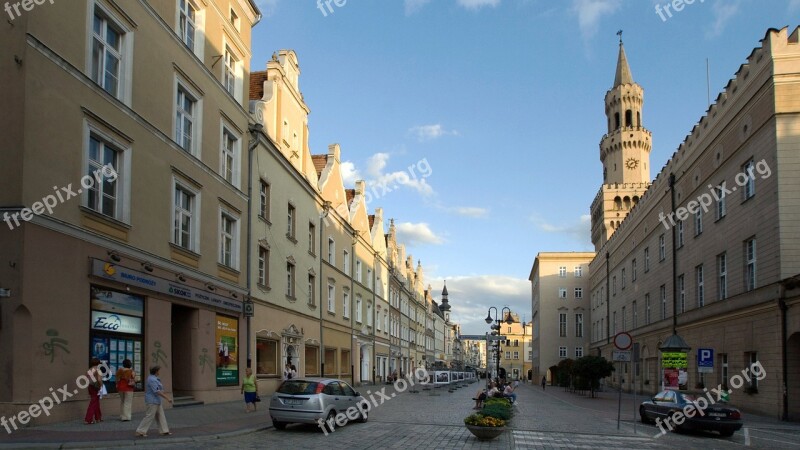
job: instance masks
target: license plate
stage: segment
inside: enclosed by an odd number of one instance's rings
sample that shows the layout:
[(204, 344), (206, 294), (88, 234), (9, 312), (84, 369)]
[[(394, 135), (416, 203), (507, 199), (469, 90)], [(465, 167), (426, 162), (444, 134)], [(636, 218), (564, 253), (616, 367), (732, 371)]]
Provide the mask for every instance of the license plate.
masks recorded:
[(719, 413), (711, 412), (707, 414), (711, 417), (725, 417), (728, 415), (724, 413)]
[(301, 405), (303, 402), (303, 400), (299, 399), (288, 399), (284, 400), (284, 403), (288, 405)]

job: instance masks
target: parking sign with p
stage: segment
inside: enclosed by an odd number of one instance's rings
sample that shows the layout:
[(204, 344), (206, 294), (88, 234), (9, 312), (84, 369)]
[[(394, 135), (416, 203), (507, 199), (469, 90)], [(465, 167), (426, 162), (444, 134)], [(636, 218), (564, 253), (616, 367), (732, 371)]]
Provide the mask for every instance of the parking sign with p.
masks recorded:
[(714, 350), (710, 348), (699, 348), (697, 351), (697, 365), (699, 373), (713, 373)]

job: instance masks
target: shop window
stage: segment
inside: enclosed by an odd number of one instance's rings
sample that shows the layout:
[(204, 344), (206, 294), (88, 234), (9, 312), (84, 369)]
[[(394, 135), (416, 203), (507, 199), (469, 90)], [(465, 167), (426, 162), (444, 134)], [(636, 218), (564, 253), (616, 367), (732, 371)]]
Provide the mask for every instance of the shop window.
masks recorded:
[(257, 359), (257, 375), (278, 375), (278, 369), (279, 365), (278, 360), (278, 342), (274, 340), (262, 339), (258, 338), (256, 343)]
[(308, 376), (318, 375), (318, 365), (319, 349), (318, 347), (306, 346), (304, 358), (305, 358), (305, 375)]
[(350, 351), (342, 349), (340, 354), (341, 370), (341, 374), (351, 374), (350, 367), (351, 369), (350, 358)]
[(137, 383), (135, 389), (142, 390), (144, 370), (143, 343), (144, 337), (143, 333), (144, 297), (110, 290), (99, 286), (91, 286), (90, 291), (90, 306), (91, 310), (90, 335), (90, 357), (96, 357), (108, 366), (112, 375), (110, 379), (104, 381), (108, 392), (116, 392), (116, 373), (125, 359), (130, 359)]

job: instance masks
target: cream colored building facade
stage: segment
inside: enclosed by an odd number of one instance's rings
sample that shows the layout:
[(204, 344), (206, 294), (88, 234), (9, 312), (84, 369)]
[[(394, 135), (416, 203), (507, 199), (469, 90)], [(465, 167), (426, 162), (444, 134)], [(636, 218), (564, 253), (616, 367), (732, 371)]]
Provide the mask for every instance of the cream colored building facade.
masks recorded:
[[(247, 294), (245, 237), (248, 233), (246, 180), (249, 119), (247, 109), (251, 29), (261, 18), (255, 3), (247, 0), (114, 2), (103, 0), (88, 0), (43, 4), (3, 29), (0, 69), (4, 146), (0, 175), (5, 186), (0, 195), (0, 214), (11, 219), (0, 227), (0, 254), (4, 255), (0, 279), (12, 295), (0, 302), (3, 381), (0, 391), (0, 415), (12, 415), (47, 395), (51, 386), (74, 385), (94, 355), (106, 361), (114, 369), (130, 358), (140, 382), (154, 365), (161, 365), (161, 378), (168, 392), (209, 402), (239, 399), (239, 377), (246, 365), (243, 299)], [(34, 422), (74, 419), (86, 411), (87, 390), (77, 389), (77, 394)], [(141, 383), (134, 399), (134, 410), (145, 408)], [(49, 212), (39, 208), (48, 194), (57, 200)], [(116, 415), (118, 402), (104, 403), (104, 414)], [(117, 398), (113, 382), (108, 382), (111, 398)], [(222, 55), (224, 61), (216, 65), (215, 55)]]

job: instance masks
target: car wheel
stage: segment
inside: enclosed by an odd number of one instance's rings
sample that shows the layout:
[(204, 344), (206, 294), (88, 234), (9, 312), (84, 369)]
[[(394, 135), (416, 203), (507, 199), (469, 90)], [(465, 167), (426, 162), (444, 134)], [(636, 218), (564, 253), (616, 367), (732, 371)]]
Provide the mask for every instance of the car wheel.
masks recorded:
[(286, 428), (287, 424), (283, 422), (273, 421), (272, 423), (274, 428), (277, 430), (283, 430)]
[(368, 413), (366, 410), (362, 410), (364, 411), (361, 411), (361, 415), (359, 419), (357, 419), (357, 422), (362, 423), (366, 423), (368, 420)]
[(325, 422), (329, 432), (334, 432), (336, 414), (335, 410), (331, 410), (326, 417)]
[(724, 437), (729, 437), (733, 436), (734, 432), (735, 431), (720, 431), (720, 435)]
[(641, 423), (647, 424), (651, 423), (651, 420), (647, 418), (644, 407), (640, 407), (639, 413), (640, 411), (640, 417)]

